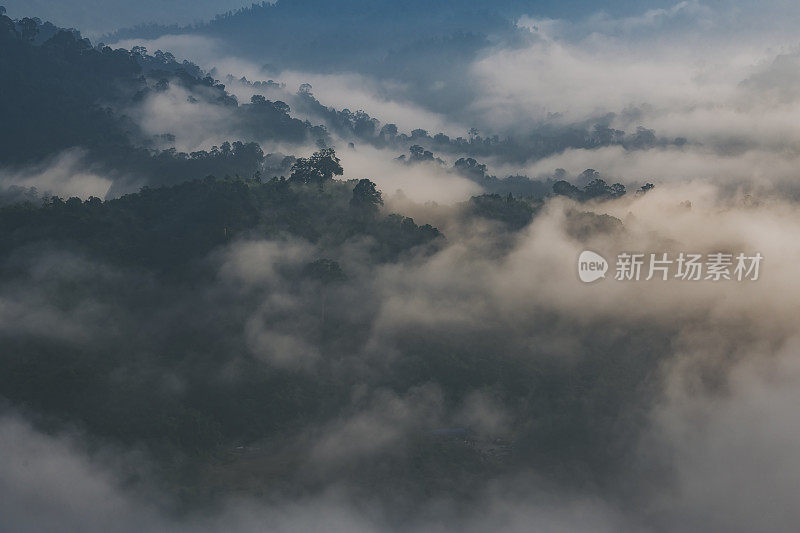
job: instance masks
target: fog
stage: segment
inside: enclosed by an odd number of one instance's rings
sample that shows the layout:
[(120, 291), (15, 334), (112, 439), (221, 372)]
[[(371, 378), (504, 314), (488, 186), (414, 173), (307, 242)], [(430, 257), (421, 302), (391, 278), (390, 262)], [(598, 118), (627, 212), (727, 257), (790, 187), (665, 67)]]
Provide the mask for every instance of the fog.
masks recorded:
[[(118, 197), (148, 184), (146, 192), (102, 205), (101, 230), (82, 237), (61, 228), (93, 216), (88, 207), (59, 220), (45, 204), (47, 234), (15, 241), (40, 215), (32, 203), (2, 212), (28, 217), (1, 236), (0, 336), (9, 346), (0, 377), (0, 525), (8, 531), (509, 531), (791, 531), (800, 520), (795, 496), (800, 488), (800, 428), (796, 414), (800, 377), (797, 308), (800, 219), (797, 182), (800, 142), (795, 6), (776, 2), (761, 9), (739, 2), (687, 2), (611, 14), (593, 8), (559, 17), (550, 9), (514, 15), (516, 38), (497, 38), (441, 76), (444, 87), (457, 84), (459, 105), (448, 106), (415, 85), (410, 71), (389, 75), (372, 70), (273, 68), (227, 42), (224, 35), (174, 34), (120, 41), (113, 46), (169, 50), (227, 84), (180, 82), (166, 73), (144, 76), (135, 97), (109, 103), (153, 161), (162, 150), (190, 169), (116, 163), (86, 146), (73, 146), (32, 162), (0, 164), (0, 186), (35, 187), (29, 196)], [(623, 252), (763, 255), (758, 280), (616, 280), (617, 256)], [(505, 192), (493, 196), (452, 165), (460, 157), (477, 156), (493, 175), (574, 180), (587, 168), (628, 187), (627, 195), (578, 201), (556, 194), (526, 199)], [(544, 153), (511, 154), (501, 140), (532, 144), (555, 131), (590, 137), (597, 126), (654, 133), (648, 143), (562, 143)], [(319, 183), (270, 179), (297, 170), (297, 161), (332, 145), (344, 169)], [(605, 279), (583, 284), (576, 273), (579, 254), (591, 249), (610, 263)], [(371, 134), (335, 128), (331, 116), (346, 108), (374, 117)], [(364, 177), (383, 195), (360, 212), (355, 186)], [(423, 159), (397, 158), (417, 142), (436, 152)], [(459, 144), (432, 140), (437, 132), (472, 138)], [(310, 82), (321, 111), (297, 88)], [(378, 130), (392, 122), (401, 130), (388, 138)], [(212, 153), (194, 158), (168, 151)], [(239, 167), (214, 163), (246, 158)], [(419, 127), (431, 134), (402, 137)], [(508, 222), (520, 211), (525, 223)]]
[[(450, 530), (454, 523), (477, 532), (493, 524), (511, 532), (536, 526), (546, 530), (703, 530), (720, 528), (745, 531), (764, 525), (765, 512), (772, 529), (787, 529), (799, 518), (791, 495), (800, 478), (793, 464), (798, 435), (792, 415), (798, 384), (796, 322), (791, 311), (798, 297), (794, 276), (800, 253), (795, 237), (800, 228), (800, 209), (795, 203), (772, 199), (756, 205), (728, 197), (707, 182), (663, 184), (643, 197), (602, 204), (590, 209), (625, 219), (623, 231), (578, 238), (570, 234), (571, 202), (554, 200), (498, 256), (489, 235), (477, 227), (453, 231), (446, 247), (430, 257), (366, 269), (358, 266), (358, 245), (339, 254), (352, 281), (328, 295), (328, 313), (373, 323), (360, 351), (327, 356), (317, 351), (314, 330), (320, 327), (314, 294), (281, 289), (281, 273), (315, 253), (306, 243), (239, 242), (219, 255), (219, 287), (207, 287), (199, 301), (211, 302), (234, 289), (244, 300), (225, 298), (228, 313), (243, 314), (243, 342), (264, 365), (307, 372), (343, 365), (365, 381), (353, 388), (349, 407), (320, 426), (307, 426), (293, 440), (300, 453), (298, 471), (322, 484), (320, 494), (288, 504), (230, 500), (206, 516), (174, 517), (164, 510), (151, 472), (129, 487), (118, 478), (125, 465), (103, 463), (105, 457), (120, 457), (117, 450), (87, 452), (79, 437), (46, 437), (11, 413), (4, 420), (4, 499), (12, 524), (46, 530), (65, 522), (83, 530), (156, 521), (154, 527), (202, 529), (221, 524), (245, 532), (268, 522), (275, 531), (323, 527), (323, 523), (346, 530)], [(366, 504), (347, 480), (353, 468), (369, 458), (403, 455), (419, 428), (465, 424), (484, 434), (514, 433), (537, 421), (488, 392), (476, 389), (453, 407), (435, 382), (397, 394), (373, 381), (388, 365), (407, 356), (410, 331), (421, 339), (433, 334), (454, 347), (486, 337), (505, 336), (497, 361), (520, 358), (577, 369), (596, 357), (585, 352), (589, 346), (626, 338), (622, 368), (644, 367), (655, 383), (640, 405), (620, 405), (621, 411), (642, 414), (623, 423), (636, 438), (624, 444), (619, 468), (601, 477), (604, 489), (570, 488), (570, 482), (539, 478), (535, 470), (504, 475), (488, 487), (478, 506), (464, 512), (456, 502), (432, 502), (411, 519), (388, 523), (380, 503)], [(612, 259), (620, 250), (711, 252), (720, 249), (764, 254), (761, 278), (756, 282), (612, 281), (582, 285), (573, 271), (579, 250), (592, 248)], [(93, 329), (93, 311), (60, 317), (42, 314), (48, 293), (29, 291), (18, 277), (13, 294), (4, 289), (5, 322), (23, 317), (23, 305), (39, 310), (23, 319), (70, 343), (113, 342), (118, 334)], [(88, 267), (57, 271), (39, 267), (30, 282), (58, 277), (76, 280)], [(117, 328), (144, 327), (126, 323), (137, 318), (113, 307), (102, 312), (113, 317)], [(349, 302), (366, 287), (370, 297), (359, 296), (361, 310), (348, 310)], [(307, 316), (299, 322), (282, 320), (279, 315)], [(134, 465), (148, 464), (145, 456), (134, 456)], [(98, 305), (88, 301), (80, 305), (87, 311)], [(615, 446), (598, 439), (594, 447)], [(78, 260), (61, 256), (61, 265)], [(678, 205), (689, 198), (691, 210)], [(110, 281), (120, 273), (101, 274)], [(178, 312), (164, 308), (162, 317)], [(78, 338), (69, 328), (83, 329)]]
[[(536, 18), (535, 14), (520, 16), (516, 26), (529, 32), (528, 45), (505, 47), (500, 44), (484, 49), (474, 61), (464, 64), (458, 79), (450, 80), (467, 87), (472, 95), (464, 108), (456, 111), (437, 110), (435, 103), (417, 99), (410, 91), (411, 80), (353, 72), (333, 74), (286, 70), (266, 70), (255, 61), (240, 55), (222, 40), (196, 35), (169, 35), (153, 40), (125, 40), (117, 45), (169, 49), (181, 57), (188, 57), (221, 78), (228, 74), (253, 81), (271, 79), (284, 84), (284, 90), (266, 94), (268, 98), (286, 100), (294, 109), (294, 92), (303, 83), (310, 83), (320, 103), (339, 109), (364, 110), (383, 124), (396, 123), (402, 133), (419, 127), (433, 133), (442, 131), (454, 138), (475, 126), (486, 138), (492, 134), (522, 136), (542, 128), (599, 122), (631, 133), (641, 126), (652, 129), (659, 139), (686, 139), (682, 149), (654, 148), (641, 153), (615, 147), (566, 151), (516, 167), (499, 158), (484, 160), (499, 177), (518, 171), (533, 177), (564, 168), (576, 174), (589, 167), (630, 184), (649, 179), (692, 179), (697, 177), (773, 183), (791, 179), (800, 135), (797, 126), (798, 101), (793, 67), (797, 61), (796, 44), (782, 26), (767, 37), (760, 21), (790, 17), (792, 7), (775, 4), (761, 10), (724, 3), (683, 2), (622, 17), (595, 12), (569, 19)], [(199, 107), (184, 113), (183, 94), (174, 103), (162, 97), (150, 101), (143, 120), (148, 131), (177, 130), (179, 148), (209, 147), (217, 136), (232, 137), (219, 117), (200, 130), (192, 125), (191, 115), (202, 115), (206, 121), (215, 114)], [(244, 102), (256, 91), (233, 84), (228, 87)], [(295, 109), (291, 112), (300, 118), (320, 121)], [(267, 147), (267, 151), (289, 151), (286, 146)], [(351, 140), (340, 139), (340, 147)], [(389, 152), (384, 159), (398, 156)]]
[(111, 179), (94, 170), (86, 163), (84, 150), (76, 149), (62, 152), (36, 165), (0, 169), (0, 185), (4, 188), (15, 186), (28, 188), (33, 187), (43, 194), (53, 194), (68, 197), (75, 196), (85, 198), (91, 196), (104, 197), (111, 186)]

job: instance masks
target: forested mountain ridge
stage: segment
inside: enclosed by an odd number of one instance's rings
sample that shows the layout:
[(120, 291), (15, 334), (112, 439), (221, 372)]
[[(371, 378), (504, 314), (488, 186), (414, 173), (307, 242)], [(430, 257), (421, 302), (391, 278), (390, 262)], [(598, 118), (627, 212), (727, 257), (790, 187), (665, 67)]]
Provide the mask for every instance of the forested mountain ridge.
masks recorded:
[(31, 19), (16, 21), (0, 14), (0, 39), (3, 45), (0, 54), (0, 112), (6, 119), (1, 132), (0, 164), (13, 167), (38, 162), (66, 150), (77, 148), (85, 152), (83, 164), (118, 177), (121, 183), (147, 184), (174, 183), (211, 174), (251, 176), (263, 169), (264, 155), (257, 143), (219, 142), (222, 147), (186, 153), (159, 148), (173, 136), (170, 131), (154, 136), (142, 130), (141, 122), (130, 117), (138, 105), (152, 95), (168, 90), (171, 85), (186, 90), (195, 101), (231, 109), (232, 129), (243, 136), (282, 140), (290, 144), (327, 140), (325, 129), (291, 117), (285, 104), (262, 99), (240, 106), (221, 84), (187, 61), (177, 62), (171, 54), (158, 51), (152, 56), (142, 49), (127, 50), (93, 46), (75, 31), (53, 30), (45, 41), (36, 37), (51, 27)]
[(0, 532), (79, 532), (384, 533), (795, 531), (800, 520), (795, 489), (800, 485), (800, 340), (796, 315), (800, 250), (800, 53), (793, 44), (800, 27), (800, 3), (733, 0), (496, 0), (279, 0), (248, 5), (232, 0), (0, 0), (0, 74)]
[(291, 179), (275, 178), (269, 180), (236, 178), (220, 179), (209, 177), (169, 187), (145, 188), (138, 192), (104, 202), (93, 197), (83, 201), (78, 198), (47, 198), (41, 207), (30, 201), (0, 208), (0, 255), (6, 256), (19, 247), (42, 241), (67, 245), (118, 264), (174, 271), (202, 258), (215, 248), (244, 238), (303, 239), (324, 249), (334, 249), (352, 238), (370, 239), (369, 248), (377, 261), (396, 259), (399, 254), (416, 246), (427, 244), (439, 236), (438, 230), (428, 225), (419, 227), (410, 219), (397, 215), (383, 217), (374, 212), (381, 204), (380, 194), (362, 201), (358, 190), (353, 191), (356, 181), (345, 182), (330, 180), (321, 191), (314, 185), (300, 185)]
[[(485, 165), (469, 162), (482, 157), (520, 163), (540, 159), (570, 148), (592, 149), (614, 145), (630, 151), (681, 144), (686, 140), (658, 138), (653, 131), (641, 127), (633, 134), (608, 127), (611, 118), (565, 127), (542, 127), (527, 135), (510, 136), (482, 135), (473, 129), (467, 137), (452, 138), (440, 132), (434, 135), (419, 127), (407, 133), (360, 110), (353, 112), (324, 106), (305, 84), (294, 94), (275, 82), (251, 82), (228, 77), (225, 82), (253, 94), (248, 103), (239, 102), (227, 87), (187, 60), (179, 61), (170, 53), (157, 50), (151, 54), (143, 46), (127, 50), (98, 45), (94, 47), (75, 30), (66, 31), (34, 19), (13, 20), (2, 15), (2, 38), (7, 45), (0, 56), (1, 87), (5, 95), (0, 108), (10, 119), (1, 133), (0, 165), (15, 167), (46, 161), (68, 150), (75, 150), (81, 166), (112, 180), (107, 195), (116, 196), (144, 185), (173, 184), (211, 174), (250, 177), (260, 172), (267, 177), (288, 173), (292, 160), (278, 154), (265, 156), (260, 146), (265, 143), (301, 149), (304, 145), (329, 146), (334, 142), (331, 133), (339, 139), (399, 153), (411, 149), (410, 162), (425, 161), (429, 150), (456, 159), (451, 172), (477, 182), (486, 192), (522, 196), (546, 194), (551, 186), (519, 175), (499, 179), (489, 175)], [(176, 147), (204, 119), (219, 134), (200, 139), (205, 149), (179, 151)], [(159, 114), (176, 105), (172, 121), (159, 121)], [(296, 112), (320, 124), (295, 118)], [(274, 95), (291, 103), (267, 98), (263, 94)], [(193, 117), (183, 125), (181, 115)]]

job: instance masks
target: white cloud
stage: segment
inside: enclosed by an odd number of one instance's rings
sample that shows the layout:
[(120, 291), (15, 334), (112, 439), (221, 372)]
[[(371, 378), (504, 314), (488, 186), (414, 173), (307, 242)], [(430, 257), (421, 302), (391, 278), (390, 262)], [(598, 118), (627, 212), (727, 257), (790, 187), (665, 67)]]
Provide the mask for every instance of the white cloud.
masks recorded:
[(14, 185), (24, 187), (34, 187), (41, 193), (48, 193), (63, 197), (77, 197), (85, 199), (92, 195), (103, 199), (111, 186), (112, 180), (87, 168), (84, 160), (85, 152), (79, 149), (71, 149), (62, 152), (50, 159), (36, 165), (20, 168), (0, 168), (0, 185), (7, 187)]
[(400, 188), (410, 199), (420, 202), (432, 201), (442, 203), (451, 203), (464, 200), (480, 192), (480, 188), (473, 182), (454, 175), (437, 163), (425, 163), (406, 165), (392, 160), (399, 155), (389, 150), (379, 150), (366, 145), (358, 145), (355, 150), (347, 149), (341, 150), (336, 154), (341, 158), (345, 173), (344, 178), (367, 178), (373, 181), (386, 196), (392, 195)]

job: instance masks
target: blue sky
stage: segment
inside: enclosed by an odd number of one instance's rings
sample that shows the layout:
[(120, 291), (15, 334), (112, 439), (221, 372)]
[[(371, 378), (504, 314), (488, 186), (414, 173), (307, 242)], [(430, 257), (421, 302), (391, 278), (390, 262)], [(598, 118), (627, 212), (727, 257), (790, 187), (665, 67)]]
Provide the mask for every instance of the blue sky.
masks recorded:
[[(156, 22), (164, 24), (178, 23), (183, 24), (209, 19), (216, 14), (251, 5), (252, 1), (234, 0), (141, 0), (137, 2), (122, 0), (0, 0), (0, 5), (5, 5), (11, 17), (35, 16), (65, 26), (73, 26), (87, 33), (104, 32), (141, 23)], [(648, 9), (670, 3), (650, 0), (644, 2), (631, 0), (594, 2), (585, 0), (539, 1), (506, 0), (505, 2), (485, 2), (487, 6), (505, 5), (515, 12), (562, 18), (578, 18), (594, 12), (603, 11), (615, 16), (640, 13)], [(452, 2), (437, 2), (451, 4), (459, 4)], [(481, 2), (468, 2), (475, 5)]]

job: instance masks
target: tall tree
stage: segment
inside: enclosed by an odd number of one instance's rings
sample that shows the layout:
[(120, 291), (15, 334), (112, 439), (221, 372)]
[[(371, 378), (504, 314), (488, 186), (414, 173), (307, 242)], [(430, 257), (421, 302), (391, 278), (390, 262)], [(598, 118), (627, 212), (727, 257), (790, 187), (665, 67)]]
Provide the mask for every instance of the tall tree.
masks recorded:
[(354, 188), (352, 197), (350, 201), (350, 207), (358, 216), (369, 218), (376, 216), (383, 203), (381, 192), (377, 189), (376, 184), (368, 179), (361, 179)]

